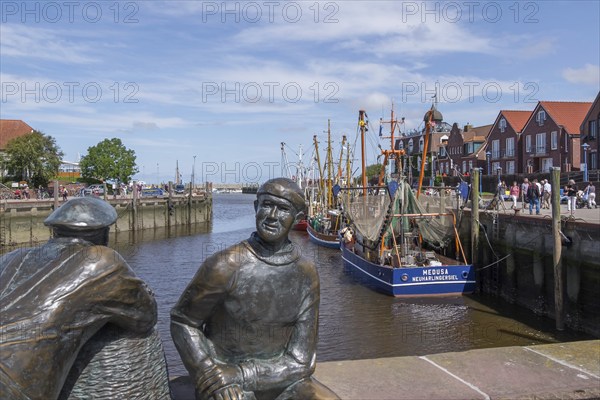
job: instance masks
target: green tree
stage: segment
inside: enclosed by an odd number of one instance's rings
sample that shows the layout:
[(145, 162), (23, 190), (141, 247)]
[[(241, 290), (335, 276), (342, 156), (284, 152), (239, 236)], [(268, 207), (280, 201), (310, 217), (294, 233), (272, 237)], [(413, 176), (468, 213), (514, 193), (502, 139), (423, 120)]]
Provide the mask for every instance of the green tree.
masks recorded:
[(49, 181), (57, 176), (63, 153), (57, 145), (55, 139), (38, 131), (34, 131), (25, 135), (13, 139), (7, 143), (6, 153), (7, 163), (6, 163), (9, 173), (19, 180), (26, 180), (34, 187), (41, 186), (46, 186)]
[[(367, 184), (370, 185), (376, 185), (378, 182), (379, 173), (380, 173), (382, 166), (382, 164), (376, 163), (378, 164), (374, 164), (366, 166), (366, 170)], [(355, 178), (355, 181), (357, 185), (362, 185), (362, 179), (360, 176)]]
[(115, 180), (124, 183), (128, 183), (133, 175), (139, 171), (136, 165), (136, 157), (134, 151), (126, 148), (118, 137), (111, 139), (106, 139), (94, 146), (88, 148), (88, 154), (82, 157), (80, 164), (81, 171), (83, 177), (88, 179), (92, 178), (102, 180)]

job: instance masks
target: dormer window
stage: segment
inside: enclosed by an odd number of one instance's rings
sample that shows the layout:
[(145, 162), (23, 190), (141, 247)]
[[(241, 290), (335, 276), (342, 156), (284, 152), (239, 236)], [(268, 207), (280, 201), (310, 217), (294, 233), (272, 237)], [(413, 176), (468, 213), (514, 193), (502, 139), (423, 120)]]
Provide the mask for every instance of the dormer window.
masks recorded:
[(411, 153), (413, 152), (413, 139), (410, 139), (408, 143), (408, 152)]
[(545, 120), (546, 120), (546, 114), (544, 110), (540, 110), (537, 114), (537, 121), (539, 126), (541, 126), (543, 125)]
[(505, 118), (502, 118), (499, 122), (499, 126), (501, 134), (502, 133), (504, 133), (506, 129), (506, 125), (507, 126)]

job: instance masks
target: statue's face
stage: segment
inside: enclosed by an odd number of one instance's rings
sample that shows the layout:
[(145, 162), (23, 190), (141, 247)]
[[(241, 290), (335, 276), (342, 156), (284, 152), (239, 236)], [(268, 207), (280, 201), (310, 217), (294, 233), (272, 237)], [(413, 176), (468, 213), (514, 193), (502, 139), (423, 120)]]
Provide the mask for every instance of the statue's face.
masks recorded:
[(289, 231), (294, 224), (297, 213), (291, 202), (281, 198), (267, 194), (261, 194), (256, 203), (256, 227), (259, 237), (266, 242), (276, 242), (286, 237)]

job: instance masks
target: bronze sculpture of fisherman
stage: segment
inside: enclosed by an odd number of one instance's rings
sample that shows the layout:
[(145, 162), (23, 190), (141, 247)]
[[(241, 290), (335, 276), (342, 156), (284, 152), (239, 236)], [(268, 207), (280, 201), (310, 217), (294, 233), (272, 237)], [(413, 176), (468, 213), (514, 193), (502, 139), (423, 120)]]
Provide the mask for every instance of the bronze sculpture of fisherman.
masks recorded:
[(295, 222), (304, 212), (305, 204), (303, 193), (293, 181), (285, 178), (277, 178), (268, 181), (259, 188), (254, 206), (256, 213), (256, 230), (250, 238), (215, 254), (205, 260), (171, 312), (171, 334), (181, 357), (193, 380), (197, 399), (231, 400), (266, 399), (338, 399), (335, 394), (312, 377), (316, 361), (318, 313), (320, 296), (318, 275), (314, 263), (302, 258), (297, 247), (288, 240), (288, 233)]
[[(107, 247), (109, 227), (118, 218), (114, 208), (102, 200), (94, 198), (78, 198), (66, 202), (43, 222), (53, 228), (53, 238), (40, 247), (16, 250), (0, 257), (0, 392), (3, 398), (14, 400), (36, 400), (57, 399), (80, 351), (93, 336), (110, 324), (134, 335), (147, 336), (152, 332), (157, 319), (156, 303), (151, 292), (117, 252)], [(107, 398), (116, 398), (105, 376), (95, 376)], [(171, 398), (166, 380), (167, 386), (159, 389), (160, 394), (150, 398), (160, 399)], [(139, 364), (140, 369), (149, 367)], [(123, 382), (130, 383), (126, 376)], [(162, 373), (166, 379), (166, 368)], [(100, 371), (109, 375), (111, 371)]]

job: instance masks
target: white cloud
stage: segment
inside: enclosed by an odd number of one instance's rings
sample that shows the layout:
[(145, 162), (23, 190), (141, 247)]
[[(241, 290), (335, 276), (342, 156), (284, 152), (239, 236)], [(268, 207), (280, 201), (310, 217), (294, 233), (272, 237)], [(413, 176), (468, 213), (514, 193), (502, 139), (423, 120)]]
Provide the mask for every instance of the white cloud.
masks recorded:
[(22, 24), (2, 24), (1, 31), (2, 40), (0, 46), (0, 51), (3, 57), (33, 58), (63, 63), (84, 64), (100, 61), (90, 54), (90, 46), (78, 43), (70, 38), (79, 37), (77, 33), (73, 32), (68, 33), (64, 31), (59, 31)]
[(562, 76), (569, 82), (579, 84), (596, 85), (597, 87), (600, 83), (600, 68), (598, 65), (594, 65), (587, 63), (583, 67), (579, 68), (567, 68), (562, 71)]
[(262, 48), (278, 47), (286, 43), (296, 43), (309, 42), (314, 44), (327, 43), (335, 43), (335, 47), (341, 49), (351, 49), (361, 53), (365, 52), (381, 56), (392, 54), (406, 54), (431, 55), (447, 52), (491, 53), (494, 42), (493, 38), (471, 32), (463, 25), (442, 19), (435, 23), (424, 23), (421, 15), (407, 15), (401, 2), (371, 2), (350, 1), (338, 3), (338, 9), (333, 15), (337, 22), (333, 23), (326, 23), (321, 19), (315, 23), (314, 7), (303, 11), (308, 16), (295, 23), (280, 21), (269, 24), (255, 24), (240, 31), (234, 38), (233, 43), (241, 46), (258, 45)]

